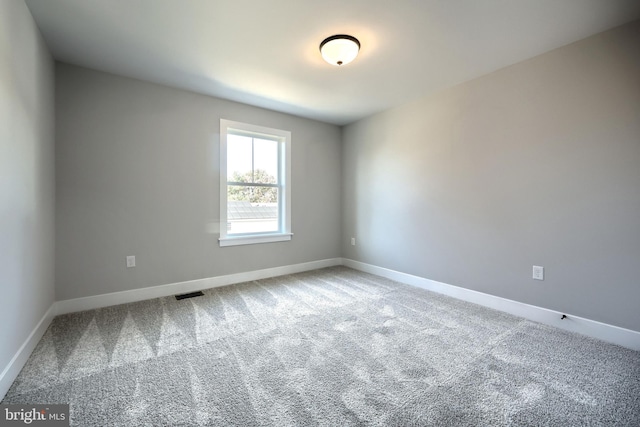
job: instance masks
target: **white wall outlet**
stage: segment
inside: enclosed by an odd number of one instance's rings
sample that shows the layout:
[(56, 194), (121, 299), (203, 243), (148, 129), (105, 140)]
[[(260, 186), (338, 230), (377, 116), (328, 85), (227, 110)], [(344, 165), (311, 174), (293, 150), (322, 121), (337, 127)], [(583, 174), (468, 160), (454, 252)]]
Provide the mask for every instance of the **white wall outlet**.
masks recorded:
[(538, 280), (544, 280), (544, 267), (540, 266), (535, 266), (534, 264), (533, 269), (533, 279)]
[(354, 246), (356, 245), (356, 239), (357, 238), (353, 237), (351, 239), (351, 245)]
[(136, 263), (135, 256), (127, 256), (126, 259), (126, 264), (127, 268), (135, 267), (136, 265)]

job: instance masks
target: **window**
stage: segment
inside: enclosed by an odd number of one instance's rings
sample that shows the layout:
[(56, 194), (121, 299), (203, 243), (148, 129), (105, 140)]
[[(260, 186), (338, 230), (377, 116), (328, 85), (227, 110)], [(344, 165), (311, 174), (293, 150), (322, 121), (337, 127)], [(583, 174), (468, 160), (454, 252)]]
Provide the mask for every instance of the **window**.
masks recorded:
[(221, 201), (220, 246), (227, 246), (291, 240), (291, 217), (290, 132), (221, 119), (220, 147), (221, 161), (220, 197)]

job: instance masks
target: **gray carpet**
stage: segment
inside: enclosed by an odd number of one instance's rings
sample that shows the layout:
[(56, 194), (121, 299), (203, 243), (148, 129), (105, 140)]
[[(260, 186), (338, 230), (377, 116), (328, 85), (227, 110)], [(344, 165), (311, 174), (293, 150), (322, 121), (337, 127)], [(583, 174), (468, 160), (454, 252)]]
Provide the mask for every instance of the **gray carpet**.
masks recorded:
[(339, 267), (207, 290), (204, 296), (180, 301), (163, 298), (56, 317), (2, 403), (71, 403), (72, 426), (189, 426), (193, 425), (344, 426), (352, 425), (437, 426), (567, 426), (590, 425), (640, 426), (640, 353), (345, 268)]

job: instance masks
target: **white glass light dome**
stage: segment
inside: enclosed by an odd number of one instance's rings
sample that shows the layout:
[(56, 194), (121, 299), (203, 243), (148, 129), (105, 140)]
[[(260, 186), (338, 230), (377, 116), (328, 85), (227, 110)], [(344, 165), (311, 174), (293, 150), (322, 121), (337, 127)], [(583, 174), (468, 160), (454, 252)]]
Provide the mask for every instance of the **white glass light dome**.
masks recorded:
[(334, 65), (339, 66), (348, 64), (355, 59), (358, 54), (360, 47), (359, 41), (354, 37), (347, 35), (334, 35), (324, 40), (320, 45), (320, 52), (327, 63)]

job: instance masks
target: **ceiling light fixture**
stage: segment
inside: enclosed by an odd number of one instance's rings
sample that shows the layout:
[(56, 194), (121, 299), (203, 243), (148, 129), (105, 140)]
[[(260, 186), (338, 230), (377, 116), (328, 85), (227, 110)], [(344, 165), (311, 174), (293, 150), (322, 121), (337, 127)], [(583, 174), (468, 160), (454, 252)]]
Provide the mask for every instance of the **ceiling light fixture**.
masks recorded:
[(358, 54), (360, 47), (360, 42), (355, 37), (348, 35), (334, 35), (324, 39), (320, 45), (320, 51), (324, 60), (330, 64), (339, 66), (347, 64), (355, 59)]

